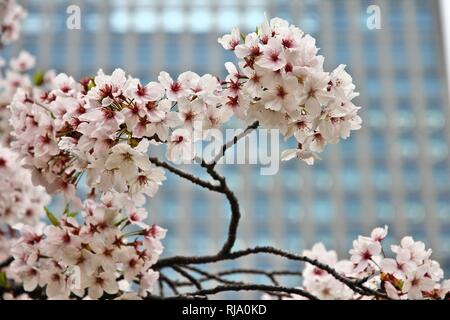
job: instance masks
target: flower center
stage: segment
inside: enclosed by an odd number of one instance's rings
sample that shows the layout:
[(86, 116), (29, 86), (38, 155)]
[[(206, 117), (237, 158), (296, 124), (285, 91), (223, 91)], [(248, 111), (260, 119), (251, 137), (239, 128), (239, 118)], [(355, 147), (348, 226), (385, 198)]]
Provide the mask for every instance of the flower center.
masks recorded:
[(275, 63), (276, 61), (277, 63), (279, 59), (279, 55), (278, 52), (272, 52), (269, 57), (271, 61)]

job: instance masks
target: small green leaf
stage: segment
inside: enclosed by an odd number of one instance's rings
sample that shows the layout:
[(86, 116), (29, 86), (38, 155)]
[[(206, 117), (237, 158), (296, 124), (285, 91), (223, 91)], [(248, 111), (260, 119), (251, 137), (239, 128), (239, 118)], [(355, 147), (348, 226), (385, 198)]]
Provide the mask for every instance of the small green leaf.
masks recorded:
[(90, 80), (89, 81), (87, 86), (88, 90), (88, 91), (95, 87), (96, 85), (94, 80), (92, 79)]
[(120, 226), (122, 223), (128, 220), (128, 217), (126, 217), (122, 219), (116, 223), (115, 224), (116, 227)]
[(61, 225), (60, 224), (59, 221), (51, 211), (46, 207), (44, 207), (46, 214), (49, 220), (52, 224), (52, 225), (57, 226)]
[(71, 218), (75, 218), (78, 214), (80, 212), (68, 212), (66, 215)]
[(240, 34), (241, 40), (245, 42), (246, 35), (242, 32)]
[(44, 83), (44, 72), (40, 71), (39, 71), (35, 73), (33, 77), (33, 81), (34, 85), (39, 87), (40, 86)]
[(67, 203), (65, 206), (65, 208), (63, 212), (63, 215), (65, 215), (69, 213), (70, 207), (70, 203)]
[(0, 287), (7, 288), (9, 287), (9, 284), (6, 276), (6, 272), (0, 272)]
[(257, 26), (255, 31), (258, 36), (259, 34), (259, 27)]

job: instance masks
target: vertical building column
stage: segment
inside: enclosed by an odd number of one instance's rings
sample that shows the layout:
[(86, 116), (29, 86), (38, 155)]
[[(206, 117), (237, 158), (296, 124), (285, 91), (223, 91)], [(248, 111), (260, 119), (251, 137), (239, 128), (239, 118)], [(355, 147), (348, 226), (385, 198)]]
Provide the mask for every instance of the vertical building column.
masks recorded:
[(416, 2), (408, 0), (402, 0), (402, 7), (405, 13), (405, 30), (407, 30), (404, 35), (407, 48), (408, 74), (411, 80), (412, 88), (411, 96), (412, 106), (417, 119), (416, 130), (416, 138), (419, 146), (418, 159), (421, 181), (421, 196), (425, 209), (425, 228), (429, 247), (433, 248), (435, 253), (434, 257), (439, 259), (439, 240), (438, 242), (439, 227), (436, 217), (435, 192), (432, 174), (432, 164), (430, 160), (431, 151), (429, 147), (428, 140), (429, 136), (426, 121), (426, 111), (427, 105), (424, 90), (424, 73), (421, 52), (418, 35), (420, 31), (418, 27)]
[(136, 73), (137, 71), (137, 65), (136, 61), (137, 57), (137, 53), (136, 53), (138, 41), (137, 40), (137, 36), (134, 25), (134, 14), (137, 10), (136, 5), (136, 0), (128, 0), (122, 5), (124, 5), (123, 9), (126, 14), (126, 31), (123, 36), (124, 56), (121, 67), (126, 69), (125, 71), (133, 77), (137, 77)]
[(109, 52), (111, 31), (110, 22), (111, 9), (109, 0), (100, 0), (96, 2), (96, 13), (99, 18), (99, 22), (98, 27), (96, 31), (93, 35), (94, 39), (93, 41), (94, 45), (95, 56), (93, 57), (94, 61), (94, 69), (103, 68), (105, 72), (109, 72), (110, 66)]
[[(66, 39), (66, 52), (67, 54), (65, 63), (65, 67), (63, 71), (77, 78), (83, 75), (80, 74), (81, 64), (80, 54), (83, 49), (83, 44), (82, 35), (87, 32), (86, 28), (83, 24), (83, 6), (82, 1), (78, 0), (71, 1), (71, 5), (75, 5), (80, 8), (81, 18), (81, 29), (79, 30), (75, 29), (71, 30), (64, 26), (63, 33), (67, 36), (63, 37)], [(68, 5), (63, 5), (60, 9), (65, 13)], [(62, 14), (63, 17), (69, 17), (65, 14)]]
[[(374, 180), (373, 170), (372, 151), (370, 147), (370, 128), (368, 124), (369, 120), (363, 116), (368, 114), (364, 112), (369, 106), (368, 99), (364, 92), (356, 99), (361, 105), (363, 109), (361, 110), (363, 121), (363, 126), (353, 137), (357, 145), (357, 150), (358, 154), (356, 155), (359, 175), (360, 178), (359, 191), (361, 202), (360, 220), (363, 227), (364, 233), (368, 233), (377, 223), (375, 208), (373, 184)], [(350, 56), (352, 63), (352, 73), (355, 83), (363, 85), (356, 90), (368, 88), (364, 84), (367, 78), (367, 71), (364, 65), (363, 37), (362, 26), (358, 24), (359, 18), (363, 12), (366, 12), (366, 8), (357, 1), (346, 1), (347, 12), (349, 16), (354, 18), (349, 19), (349, 29), (352, 32), (347, 32), (349, 44), (353, 44)], [(376, 29), (369, 32), (378, 32)]]
[(385, 132), (385, 137), (388, 150), (374, 150), (378, 152), (386, 153), (387, 164), (390, 175), (390, 190), (393, 207), (394, 223), (395, 236), (399, 237), (403, 236), (407, 233), (408, 229), (405, 213), (405, 198), (404, 181), (402, 177), (402, 163), (399, 140), (397, 119), (397, 99), (394, 80), (395, 74), (395, 67), (392, 61), (392, 41), (391, 36), (392, 30), (388, 25), (390, 12), (389, 1), (382, 0), (378, 2), (382, 11), (381, 15), (385, 25), (379, 30), (372, 31), (377, 33), (377, 44), (379, 49), (380, 65), (381, 95), (380, 100), (386, 119), (387, 126)]
[[(329, 155), (326, 161), (332, 183), (329, 188), (328, 192), (331, 197), (332, 209), (330, 213), (331, 222), (330, 225), (332, 231), (334, 243), (333, 249), (340, 253), (346, 252), (345, 243), (345, 238), (347, 221), (343, 211), (343, 186), (341, 185), (342, 169), (341, 144), (335, 145), (328, 145)], [(344, 5), (340, 3), (335, 4), (334, 1), (324, 0), (319, 3), (321, 29), (320, 43), (316, 44), (322, 48), (321, 52), (326, 58), (326, 71), (330, 71), (337, 67), (335, 59), (336, 54), (334, 37), (332, 32), (334, 19), (336, 19), (335, 11), (333, 6), (338, 5)], [(346, 32), (344, 29), (340, 32)]]
[(46, 1), (40, 3), (41, 8), (40, 15), (42, 19), (42, 29), (39, 35), (38, 48), (37, 60), (42, 70), (47, 70), (52, 67), (53, 51), (53, 45), (55, 34), (55, 26), (53, 25), (55, 22), (53, 15), (55, 11), (55, 1)]

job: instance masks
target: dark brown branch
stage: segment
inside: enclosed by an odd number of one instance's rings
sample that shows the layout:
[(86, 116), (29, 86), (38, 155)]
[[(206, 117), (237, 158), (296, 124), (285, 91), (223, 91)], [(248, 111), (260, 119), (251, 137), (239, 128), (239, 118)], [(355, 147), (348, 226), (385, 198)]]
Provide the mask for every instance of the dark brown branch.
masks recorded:
[(207, 272), (199, 268), (194, 267), (190, 266), (182, 266), (185, 268), (195, 272), (205, 277), (205, 278), (199, 280), (202, 281), (209, 280), (213, 280), (221, 283), (228, 284), (242, 284), (242, 282), (233, 281), (221, 278), (220, 276)]
[[(296, 255), (273, 247), (257, 247), (239, 251), (231, 252), (236, 240), (237, 231), (241, 215), (238, 200), (235, 195), (229, 188), (224, 177), (219, 174), (215, 169), (216, 162), (208, 164), (202, 159), (201, 165), (213, 179), (217, 181), (219, 185), (212, 188), (214, 191), (225, 194), (230, 204), (231, 213), (231, 217), (228, 230), (228, 236), (221, 250), (216, 255), (202, 256), (177, 256), (160, 260), (154, 267), (158, 269), (169, 266), (183, 265), (186, 266), (192, 264), (204, 264), (236, 259), (242, 257), (254, 254), (263, 253), (280, 256), (290, 260), (307, 262), (331, 274), (332, 276), (346, 285), (355, 292), (362, 295), (374, 296), (386, 298), (385, 294), (375, 290), (365, 287), (363, 282), (350, 279), (342, 275), (328, 265), (323, 264), (316, 260), (311, 259), (305, 256)], [(173, 172), (193, 182), (192, 178), (197, 179), (194, 176), (185, 177), (186, 173), (179, 174), (178, 169), (172, 167), (166, 163), (167, 166), (161, 165), (167, 168)], [(227, 143), (223, 148), (223, 152), (238, 141), (238, 137), (231, 142)], [(268, 276), (274, 283), (278, 283), (272, 274)], [(157, 164), (161, 164), (156, 158), (153, 162)], [(257, 122), (253, 127), (257, 127)]]
[(355, 292), (362, 295), (382, 297), (382, 298), (386, 298), (385, 294), (375, 290), (368, 288), (361, 284), (342, 275), (329, 266), (322, 263), (317, 260), (304, 256), (294, 254), (272, 247), (257, 247), (233, 252), (227, 254), (207, 256), (183, 257), (181, 256), (163, 259), (158, 262), (155, 266), (155, 268), (161, 268), (166, 266), (175, 265), (200, 264), (205, 264), (228, 260), (232, 260), (254, 254), (264, 253), (278, 256), (295, 261), (307, 262), (331, 274), (336, 279), (346, 285)]
[(158, 279), (159, 291), (160, 297), (163, 298), (165, 297), (164, 285), (162, 279), (160, 278)]
[(236, 136), (222, 147), (222, 153), (216, 157), (212, 163), (208, 164), (204, 160), (200, 159), (200, 165), (205, 168), (208, 174), (220, 184), (218, 186), (202, 180), (195, 176), (185, 172), (165, 162), (163, 162), (156, 158), (150, 158), (151, 162), (158, 166), (165, 168), (173, 173), (207, 189), (224, 194), (226, 197), (230, 205), (231, 215), (228, 231), (228, 235), (226, 240), (220, 251), (215, 255), (219, 258), (224, 255), (230, 253), (236, 241), (238, 227), (241, 214), (238, 200), (233, 191), (230, 190), (226, 182), (226, 179), (215, 170), (215, 166), (220, 159), (230, 147), (237, 143), (240, 139), (244, 137), (259, 126), (259, 122), (257, 121), (245, 129), (242, 133)]
[(215, 167), (220, 160), (225, 154), (228, 149), (235, 145), (238, 141), (246, 136), (254, 130), (259, 127), (259, 121), (256, 121), (250, 125), (241, 133), (237, 135), (231, 140), (224, 144), (221, 149), (221, 153), (217, 155), (216, 156), (208, 165)]
[[(213, 274), (205, 271), (201, 269), (190, 266), (183, 266), (204, 276), (203, 278), (198, 279), (199, 282), (216, 281), (227, 284), (236, 283), (241, 283), (222, 278), (225, 276), (240, 274), (244, 274), (261, 275), (265, 276), (271, 280), (275, 285), (278, 285), (278, 282), (275, 277), (278, 276), (302, 276), (302, 272), (286, 270), (270, 271), (261, 270), (255, 269), (232, 269), (219, 272)], [(190, 286), (193, 285), (189, 282), (178, 282), (177, 285), (180, 286)]]
[(181, 268), (177, 266), (172, 266), (173, 269), (188, 280), (193, 285), (199, 290), (202, 290), (203, 288), (201, 284), (197, 279)]
[(233, 191), (230, 190), (226, 182), (226, 179), (218, 174), (214, 167), (209, 165), (202, 164), (211, 176), (211, 177), (220, 183), (220, 192), (224, 194), (229, 202), (231, 213), (230, 222), (228, 228), (228, 235), (226, 240), (222, 248), (218, 254), (219, 256), (224, 255), (230, 253), (236, 241), (238, 227), (241, 216), (239, 204), (238, 200)]
[(311, 300), (318, 300), (318, 298), (304, 290), (297, 288), (291, 288), (280, 286), (276, 286), (253, 284), (234, 284), (232, 285), (223, 285), (208, 289), (201, 290), (194, 292), (186, 294), (187, 296), (196, 295), (212, 295), (228, 291), (253, 291), (272, 292), (276, 293), (277, 292), (300, 295), (307, 298)]
[[(243, 282), (239, 281), (234, 281), (228, 280), (223, 278), (217, 274), (210, 273), (199, 268), (194, 267), (190, 266), (184, 266), (184, 268), (188, 269), (197, 273), (205, 277), (200, 279), (199, 278), (199, 282), (214, 281), (228, 285), (247, 285)], [(272, 292), (265, 292), (271, 295), (275, 296), (280, 299), (284, 297), (289, 297), (289, 294), (284, 293)], [(258, 274), (266, 274), (275, 286), (279, 286), (279, 284), (273, 276), (262, 271)], [(178, 286), (189, 286), (192, 284), (190, 283), (177, 283)], [(256, 269), (252, 271), (257, 271)]]
[(232, 269), (223, 271), (217, 273), (217, 275), (222, 276), (238, 274), (243, 274), (241, 273), (248, 274), (262, 275), (281, 276), (302, 276), (302, 272), (293, 271), (287, 270), (272, 271), (268, 271), (253, 269)]
[(229, 188), (224, 177), (218, 174), (213, 165), (208, 165), (206, 162), (202, 161), (201, 166), (205, 168), (208, 174), (219, 183), (219, 185), (215, 185), (207, 181), (205, 181), (191, 174), (181, 170), (173, 166), (166, 162), (160, 161), (159, 159), (150, 157), (150, 161), (157, 166), (164, 168), (177, 175), (192, 182), (193, 183), (215, 192), (221, 193), (225, 195), (230, 205), (231, 213), (231, 217), (228, 232), (228, 236), (222, 248), (218, 254), (219, 256), (230, 252), (236, 240), (237, 230), (241, 214), (238, 201), (234, 193)]
[(209, 191), (219, 192), (219, 186), (211, 184), (210, 182), (206, 181), (203, 180), (191, 174), (181, 170), (173, 166), (166, 162), (160, 160), (154, 157), (150, 157), (149, 160), (154, 164), (159, 167), (160, 167), (164, 168), (173, 173), (193, 183), (202, 187), (211, 190)]
[(160, 273), (160, 277), (163, 282), (167, 283), (167, 284), (171, 290), (172, 290), (175, 295), (180, 295), (180, 294), (175, 283), (170, 279), (165, 276), (164, 274)]
[(13, 257), (10, 257), (8, 258), (4, 261), (0, 263), (0, 269), (7, 267), (12, 263), (14, 259)]

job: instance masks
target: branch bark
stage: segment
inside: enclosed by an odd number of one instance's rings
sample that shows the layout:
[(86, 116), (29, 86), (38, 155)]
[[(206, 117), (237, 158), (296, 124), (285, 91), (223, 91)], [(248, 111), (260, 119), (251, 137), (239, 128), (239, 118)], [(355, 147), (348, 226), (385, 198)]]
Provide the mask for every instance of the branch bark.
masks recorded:
[(209, 165), (213, 167), (214, 168), (220, 160), (225, 154), (227, 150), (237, 143), (238, 141), (246, 136), (259, 127), (259, 121), (256, 121), (250, 125), (241, 133), (237, 135), (231, 140), (226, 143), (222, 146), (221, 153), (217, 155)]
[(339, 273), (334, 269), (329, 266), (318, 261), (305, 256), (298, 255), (291, 253), (272, 247), (255, 247), (220, 255), (185, 257), (179, 256), (160, 260), (155, 266), (156, 270), (168, 266), (175, 265), (206, 264), (229, 260), (233, 260), (250, 255), (262, 253), (279, 256), (290, 260), (310, 263), (311, 264), (329, 273), (336, 279), (344, 284), (355, 292), (367, 296), (374, 296), (382, 298), (388, 298), (385, 294), (369, 288), (360, 283), (360, 281), (355, 281), (344, 276)]
[(8, 258), (4, 261), (0, 263), (0, 269), (7, 267), (12, 263), (14, 259), (12, 258), (14, 257), (10, 257)]
[(173, 166), (166, 162), (162, 161), (155, 157), (150, 157), (149, 160), (154, 164), (159, 167), (165, 168), (166, 169), (174, 174), (195, 184), (214, 192), (219, 192), (219, 186), (213, 184), (207, 181), (205, 181), (199, 178), (192, 174), (188, 173)]
[[(241, 214), (238, 200), (233, 191), (229, 189), (225, 177), (221, 176), (215, 169), (216, 164), (223, 156), (227, 150), (260, 125), (257, 121), (251, 125), (239, 135), (235, 136), (232, 140), (223, 145), (221, 153), (209, 164), (201, 159), (200, 164), (207, 172), (220, 185), (213, 185), (213, 191), (221, 193), (225, 195), (230, 205), (231, 215), (228, 231), (228, 236), (221, 250), (216, 255), (194, 256), (178, 256), (162, 259), (155, 265), (155, 269), (160, 269), (169, 266), (173, 267), (179, 265), (186, 267), (193, 264), (206, 264), (219, 262), (227, 260), (232, 260), (249, 255), (262, 253), (279, 256), (290, 260), (306, 262), (326, 271), (339, 281), (346, 285), (355, 292), (364, 295), (374, 296), (386, 298), (386, 294), (371, 289), (364, 286), (364, 282), (352, 280), (342, 275), (328, 265), (323, 264), (316, 260), (303, 256), (297, 255), (272, 247), (257, 247), (233, 252), (232, 250), (235, 243)], [(171, 171), (187, 179), (196, 183), (196, 177), (193, 179), (184, 173), (180, 174), (179, 169), (173, 168), (169, 165), (162, 165)], [(270, 277), (275, 284), (276, 282), (272, 275)], [(158, 165), (161, 162), (151, 161)]]
[(255, 284), (234, 284), (232, 285), (222, 285), (209, 289), (198, 290), (198, 291), (186, 294), (186, 296), (196, 295), (194, 296), (203, 295), (212, 295), (228, 291), (250, 291), (277, 292), (295, 294), (305, 297), (311, 300), (318, 300), (318, 298), (304, 290), (297, 288), (292, 288), (280, 286), (263, 285)]

